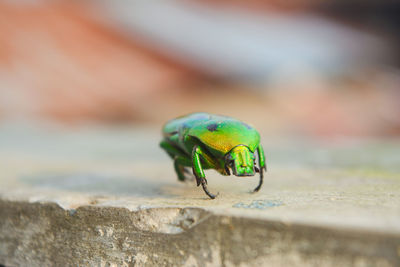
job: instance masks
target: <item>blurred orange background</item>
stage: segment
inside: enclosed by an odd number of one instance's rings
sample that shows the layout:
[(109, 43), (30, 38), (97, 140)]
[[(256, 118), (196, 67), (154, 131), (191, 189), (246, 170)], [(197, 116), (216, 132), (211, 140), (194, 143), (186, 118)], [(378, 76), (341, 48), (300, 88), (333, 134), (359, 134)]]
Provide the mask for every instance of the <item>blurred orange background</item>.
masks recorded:
[(233, 116), (251, 123), (269, 133), (330, 137), (344, 136), (385, 137), (400, 135), (400, 79), (398, 49), (398, 32), (399, 20), (392, 14), (400, 8), (394, 1), (352, 1), (344, 3), (340, 1), (301, 1), (289, 4), (285, 1), (250, 1), (239, 3), (227, 1), (137, 1), (0, 1), (0, 118), (3, 122), (16, 121), (47, 121), (76, 126), (90, 124), (157, 125), (176, 116), (195, 111), (203, 111)]

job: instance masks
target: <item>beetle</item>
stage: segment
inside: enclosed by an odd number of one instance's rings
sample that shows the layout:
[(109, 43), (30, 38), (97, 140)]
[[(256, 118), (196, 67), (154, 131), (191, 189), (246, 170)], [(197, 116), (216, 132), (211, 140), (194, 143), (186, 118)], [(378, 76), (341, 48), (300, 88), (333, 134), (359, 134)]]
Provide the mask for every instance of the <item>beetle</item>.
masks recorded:
[[(201, 185), (205, 193), (213, 200), (217, 195), (210, 193), (207, 187), (207, 180), (204, 173), (204, 169), (214, 169), (223, 175), (230, 175), (231, 171), (236, 176), (254, 176), (257, 171), (259, 174), (259, 185), (252, 191), (256, 192), (260, 189), (263, 183), (263, 171), (266, 171), (266, 163), (263, 149), (260, 143), (260, 135), (254, 128), (247, 124), (236, 119), (226, 116), (215, 115), (207, 113), (193, 113), (170, 120), (164, 125), (162, 130), (163, 138), (160, 145), (174, 161), (174, 168), (179, 180), (183, 182), (186, 178), (184, 173), (188, 172), (187, 167), (191, 167), (197, 183), (197, 186)], [(258, 160), (258, 167), (256, 161), (256, 153)]]

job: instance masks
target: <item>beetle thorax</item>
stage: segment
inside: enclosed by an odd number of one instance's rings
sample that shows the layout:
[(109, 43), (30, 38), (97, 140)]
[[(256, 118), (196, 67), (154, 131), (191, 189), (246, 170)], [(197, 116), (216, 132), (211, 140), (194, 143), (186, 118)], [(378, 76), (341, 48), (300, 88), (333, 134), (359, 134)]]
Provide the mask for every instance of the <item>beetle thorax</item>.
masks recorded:
[(239, 146), (234, 147), (228, 154), (226, 158), (226, 165), (230, 167), (231, 168), (234, 175), (239, 176), (253, 176), (255, 173), (255, 160), (254, 153), (250, 151), (250, 150), (247, 146), (243, 145), (239, 145)]

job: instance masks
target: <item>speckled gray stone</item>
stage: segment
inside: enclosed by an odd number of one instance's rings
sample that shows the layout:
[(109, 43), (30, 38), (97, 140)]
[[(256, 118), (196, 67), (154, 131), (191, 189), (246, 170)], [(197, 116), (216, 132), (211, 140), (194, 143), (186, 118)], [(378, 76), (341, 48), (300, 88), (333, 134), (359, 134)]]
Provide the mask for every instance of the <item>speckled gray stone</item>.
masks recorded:
[(368, 140), (357, 141), (345, 140), (333, 144), (289, 138), (263, 137), (269, 168), (262, 191), (256, 194), (248, 193), (257, 183), (257, 178), (222, 177), (212, 171), (207, 172), (210, 191), (221, 193), (216, 200), (209, 200), (193, 181), (179, 184), (173, 171), (172, 163), (158, 147), (159, 135), (158, 129), (121, 128), (117, 129), (92, 128), (69, 130), (52, 128), (46, 131), (32, 127), (7, 125), (0, 128), (0, 264), (7, 266), (287, 266), (400, 266), (400, 142), (395, 140), (386, 141)]

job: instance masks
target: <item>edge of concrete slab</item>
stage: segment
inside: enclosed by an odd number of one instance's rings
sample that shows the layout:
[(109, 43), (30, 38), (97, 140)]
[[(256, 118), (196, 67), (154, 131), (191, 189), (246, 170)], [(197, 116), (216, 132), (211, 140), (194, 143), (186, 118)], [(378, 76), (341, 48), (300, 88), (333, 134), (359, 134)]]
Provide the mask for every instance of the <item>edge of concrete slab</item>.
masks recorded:
[(180, 207), (162, 208), (150, 208), (134, 211), (119, 207), (82, 206), (74, 210), (66, 210), (54, 203), (33, 203), (18, 201), (0, 200), (0, 264), (7, 266), (231, 266), (302, 266), (306, 265), (329, 266), (400, 266), (400, 235), (356, 229), (347, 229), (291, 223), (291, 224), (270, 220), (222, 215), (216, 214), (201, 208)]

